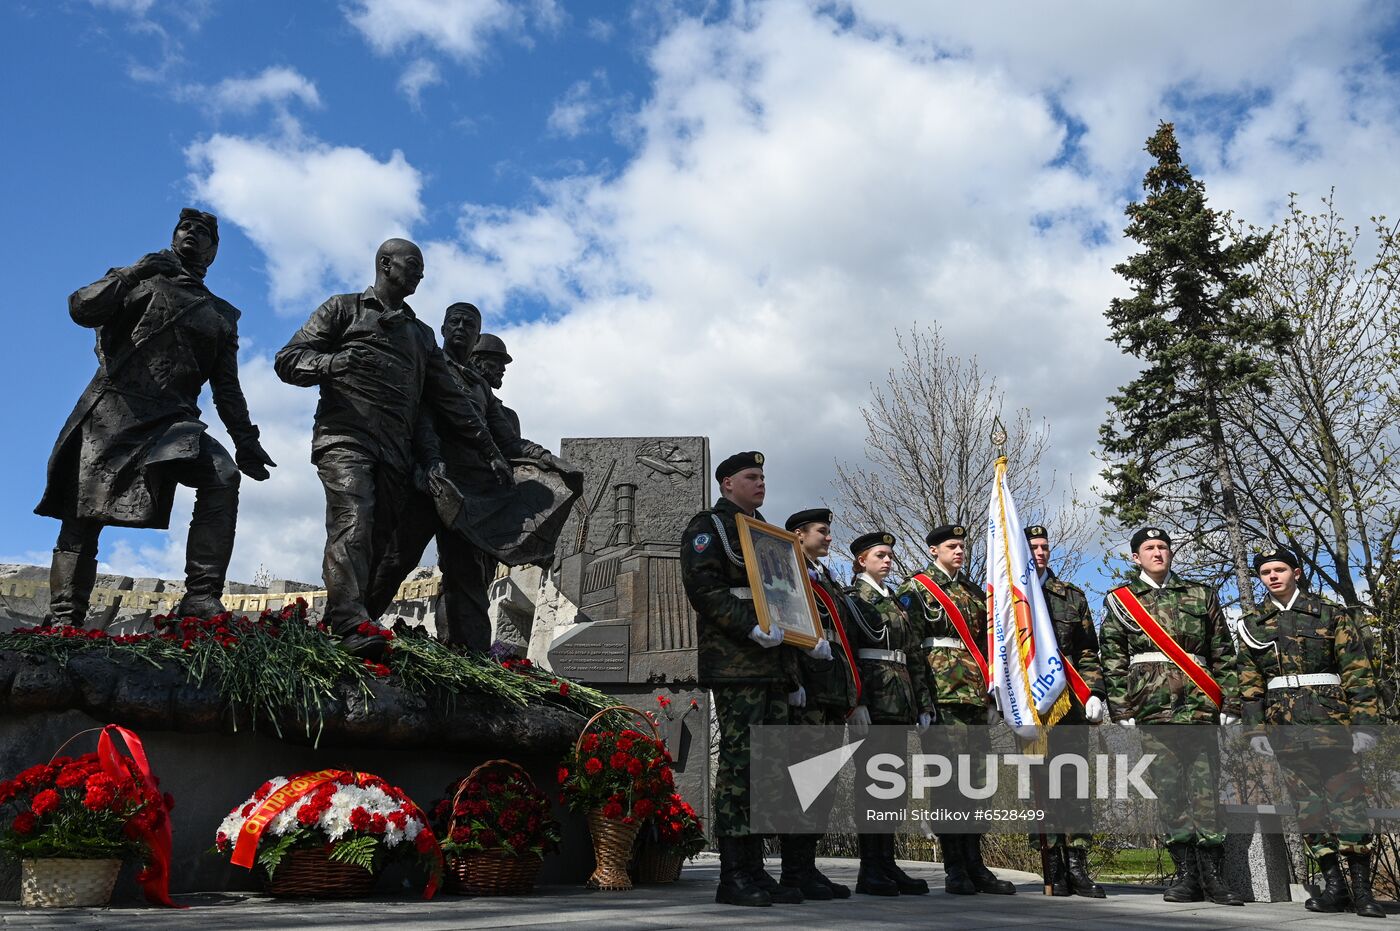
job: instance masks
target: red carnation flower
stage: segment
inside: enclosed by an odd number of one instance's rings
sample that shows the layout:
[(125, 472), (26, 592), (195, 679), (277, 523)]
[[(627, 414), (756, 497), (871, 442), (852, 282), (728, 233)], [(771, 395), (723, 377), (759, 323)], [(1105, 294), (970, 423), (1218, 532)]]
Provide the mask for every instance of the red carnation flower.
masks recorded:
[(604, 818), (611, 820), (617, 820), (622, 816), (623, 810), (623, 806), (615, 799), (606, 803), (601, 809), (601, 813)]
[(369, 813), (362, 807), (357, 807), (350, 813), (350, 823), (352, 828), (357, 831), (366, 831), (370, 824), (371, 819)]
[(638, 817), (645, 818), (653, 813), (655, 806), (651, 800), (643, 798), (637, 801), (634, 806), (634, 812)]
[(584, 768), (589, 775), (596, 775), (604, 768), (602, 763), (597, 757), (591, 757), (586, 762)]
[(58, 793), (52, 789), (46, 789), (39, 792), (34, 798), (32, 802), (33, 813), (38, 816), (43, 816), (54, 810), (59, 806), (61, 799)]
[(635, 777), (641, 774), (644, 769), (640, 760), (634, 757), (629, 759), (627, 766), (627, 771), (631, 776)]
[(629, 751), (632, 747), (634, 743), (634, 739), (624, 736), (617, 741), (617, 748), (621, 751)]
[(631, 758), (625, 753), (620, 750), (611, 755), (609, 763), (611, 767), (616, 770), (625, 770)]
[(467, 841), (470, 835), (470, 828), (465, 825), (460, 825), (452, 829), (451, 836), (451, 841), (458, 843), (463, 843)]
[(312, 805), (309, 803), (298, 809), (296, 817), (298, 822), (303, 825), (309, 826), (315, 824), (319, 818), (319, 814)]
[(566, 681), (560, 681), (558, 685), (558, 692), (561, 697), (568, 697), (570, 690), (570, 684)]
[(564, 767), (559, 767), (557, 774), (557, 781), (562, 784), (569, 778), (569, 770)]
[(528, 843), (528, 839), (524, 833), (516, 833), (511, 836), (509, 841), (510, 845), (518, 851), (524, 849)]
[(660, 707), (664, 709), (670, 706), (672, 700), (665, 695), (659, 695), (656, 696), (656, 700)]
[(386, 832), (388, 825), (387, 819), (384, 815), (377, 813), (370, 816), (370, 822), (369, 829), (371, 833), (378, 834), (382, 834)]
[(424, 829), (419, 832), (415, 839), (415, 849), (421, 854), (427, 854), (433, 850), (436, 845), (435, 839), (430, 831)]
[(13, 830), (18, 834), (26, 836), (32, 833), (37, 825), (37, 818), (33, 812), (23, 812), (16, 817), (12, 823)]
[(499, 841), (497, 833), (493, 830), (489, 829), (484, 829), (477, 834), (477, 840), (484, 849), (490, 849), (497, 846)]

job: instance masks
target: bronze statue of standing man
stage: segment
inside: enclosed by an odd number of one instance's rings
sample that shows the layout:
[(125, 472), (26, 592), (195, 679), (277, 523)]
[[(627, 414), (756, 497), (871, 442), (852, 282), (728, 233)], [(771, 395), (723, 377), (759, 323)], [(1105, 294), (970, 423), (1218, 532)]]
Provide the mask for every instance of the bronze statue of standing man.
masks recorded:
[[(69, 296), (69, 312), (75, 323), (96, 330), (97, 371), (61, 431), (49, 460), (47, 485), (35, 513), (62, 521), (50, 571), (50, 622), (83, 625), (97, 571), (98, 537), (105, 525), (167, 529), (177, 484), (197, 490), (186, 546), (186, 590), (176, 613), (207, 617), (223, 612), (221, 597), (234, 542), (240, 472), (261, 482), (275, 464), (260, 445), (258, 428), (251, 422), (238, 376), (238, 309), (209, 291), (203, 280), (218, 248), (217, 218), (189, 208), (182, 210), (168, 249), (146, 255), (132, 265), (116, 269)], [(235, 457), (207, 434), (197, 402), (204, 385), (209, 383), (216, 408), (236, 447)]]

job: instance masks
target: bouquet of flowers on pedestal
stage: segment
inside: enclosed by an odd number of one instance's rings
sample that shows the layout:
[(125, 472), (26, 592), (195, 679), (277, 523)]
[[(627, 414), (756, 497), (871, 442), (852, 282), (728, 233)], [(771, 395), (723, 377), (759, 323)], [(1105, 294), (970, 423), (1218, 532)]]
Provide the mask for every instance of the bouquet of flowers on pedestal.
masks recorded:
[(225, 818), (216, 835), (215, 850), (231, 854), (232, 863), (251, 868), (254, 861), (266, 871), (272, 895), (353, 897), (367, 893), (385, 862), (402, 859), (423, 866), (429, 874), (424, 897), (431, 897), (442, 880), (442, 853), (424, 814), (403, 791), (375, 775), (337, 770), (323, 770), (270, 779)]

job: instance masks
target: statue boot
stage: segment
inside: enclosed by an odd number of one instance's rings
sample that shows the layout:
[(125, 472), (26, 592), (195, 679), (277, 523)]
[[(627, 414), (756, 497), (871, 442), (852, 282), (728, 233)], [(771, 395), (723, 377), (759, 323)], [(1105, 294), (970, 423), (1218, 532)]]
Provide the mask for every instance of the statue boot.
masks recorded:
[(1093, 898), (1107, 898), (1103, 887), (1094, 882), (1088, 871), (1087, 849), (1080, 847), (1068, 846), (1063, 848), (1066, 859), (1068, 888), (1074, 895)]
[(1000, 879), (986, 867), (983, 861), (981, 850), (982, 835), (978, 834), (963, 835), (964, 853), (967, 874), (979, 893), (1006, 895), (1014, 895), (1016, 890), (1013, 883)]
[(764, 863), (764, 835), (752, 834), (745, 838), (745, 864), (749, 877), (757, 886), (768, 894), (773, 904), (799, 904), (804, 900), (802, 892), (796, 888), (781, 885), (766, 871)]
[(1201, 888), (1206, 899), (1220, 905), (1243, 906), (1245, 901), (1230, 888), (1223, 878), (1223, 863), (1224, 847), (1220, 844), (1208, 846), (1198, 846), (1196, 850)]
[(97, 558), (55, 548), (50, 571), (50, 606), (45, 618), (45, 623), (83, 627), (97, 573)]
[(978, 889), (967, 874), (962, 835), (946, 834), (938, 835), (943, 856), (945, 875), (945, 892), (956, 895), (968, 895), (977, 894)]
[(720, 876), (715, 898), (716, 903), (743, 906), (771, 906), (772, 898), (750, 878), (745, 863), (745, 846), (748, 838), (737, 836), (721, 836), (716, 839), (720, 857)]
[(177, 616), (207, 619), (226, 612), (221, 598), (233, 549), (238, 509), (238, 485), (233, 483), (229, 485), (197, 488), (186, 548), (186, 591), (175, 611)]
[(1350, 879), (1351, 895), (1355, 914), (1359, 917), (1386, 918), (1385, 911), (1375, 900), (1372, 887), (1372, 858), (1370, 853), (1346, 854), (1346, 860)]
[(1305, 908), (1310, 911), (1321, 913), (1335, 913), (1343, 911), (1351, 904), (1350, 894), (1343, 873), (1339, 857), (1335, 852), (1319, 858), (1318, 862), (1323, 884), (1317, 895), (1308, 898), (1305, 903)]
[(1169, 878), (1167, 888), (1163, 896), (1164, 901), (1176, 903), (1197, 902), (1205, 900), (1200, 883), (1197, 861), (1194, 846), (1184, 842), (1170, 843), (1167, 849), (1176, 869), (1174, 874)]
[(779, 882), (782, 887), (796, 888), (806, 900), (830, 900), (835, 898), (831, 883), (815, 869), (815, 851), (820, 835), (810, 834), (791, 834), (781, 836), (782, 871)]

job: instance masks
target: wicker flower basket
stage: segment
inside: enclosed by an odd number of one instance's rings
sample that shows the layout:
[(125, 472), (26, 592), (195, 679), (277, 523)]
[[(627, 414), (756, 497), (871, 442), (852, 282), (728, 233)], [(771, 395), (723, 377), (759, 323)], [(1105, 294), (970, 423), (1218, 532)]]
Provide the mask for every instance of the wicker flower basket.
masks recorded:
[(592, 838), (596, 864), (593, 872), (587, 880), (589, 888), (612, 891), (630, 890), (633, 886), (628, 870), (631, 859), (633, 846), (640, 828), (638, 823), (628, 824), (603, 817), (598, 810), (587, 812), (586, 818)]
[(635, 868), (636, 880), (637, 884), (668, 884), (678, 880), (685, 858), (683, 854), (658, 844), (644, 842), (638, 846), (638, 853)]
[(87, 907), (108, 905), (121, 865), (120, 859), (87, 859), (48, 858), (44, 859), (23, 859), (22, 864), (20, 903), (27, 908)]
[(295, 848), (288, 852), (271, 877), (268, 886), (268, 893), (275, 897), (346, 899), (364, 897), (372, 891), (375, 881), (375, 874), (359, 866), (330, 860), (330, 846)]
[(451, 894), (482, 896), (509, 895), (527, 895), (532, 892), (542, 865), (542, 859), (532, 855), (518, 857), (499, 852), (474, 851), (458, 855), (448, 861), (445, 891)]

